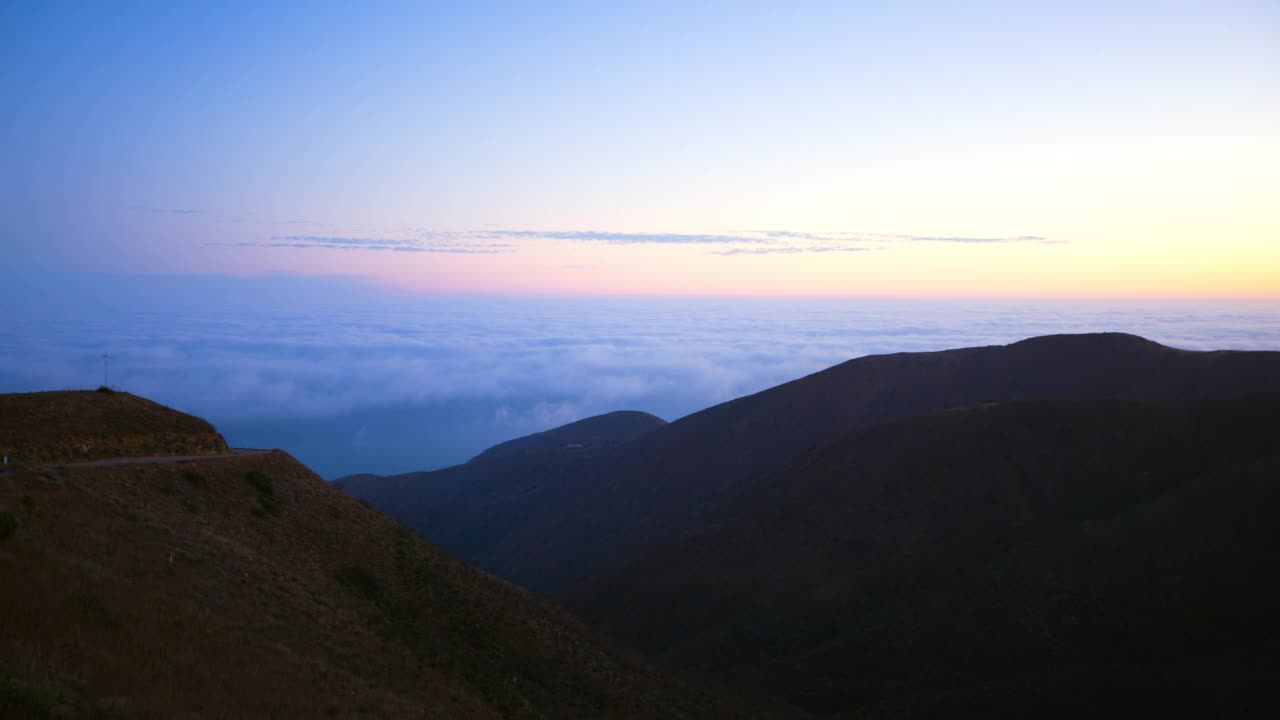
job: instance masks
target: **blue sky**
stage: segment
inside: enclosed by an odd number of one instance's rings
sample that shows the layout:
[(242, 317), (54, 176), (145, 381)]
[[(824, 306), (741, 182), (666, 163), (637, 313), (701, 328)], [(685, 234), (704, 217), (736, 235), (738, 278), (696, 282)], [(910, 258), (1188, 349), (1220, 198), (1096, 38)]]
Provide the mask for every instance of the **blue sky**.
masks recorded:
[(455, 463), (498, 441), (599, 412), (632, 407), (672, 418), (862, 354), (1005, 342), (1048, 332), (1124, 329), (1185, 347), (1280, 347), (1280, 41), (1280, 6), (1273, 2), (772, 2), (522, 3), (12, 2), (0, 3), (0, 256), (8, 275), (0, 288), (0, 392), (96, 386), (103, 351), (118, 357), (112, 383), (214, 420), (235, 444), (284, 446), (327, 476), (356, 471), (396, 472)]
[[(140, 273), (356, 275), (415, 291), (625, 294), (1275, 295), (1280, 220), (1273, 206), (1280, 114), (1280, 11), (1274, 3), (365, 3), (12, 3), (0, 8), (0, 88), (9, 100), (0, 130), (7, 167), (0, 176), (0, 229), (8, 256), (41, 267)], [(672, 243), (627, 248), (557, 239), (566, 233), (733, 234), (746, 230), (946, 237), (1044, 237), (1056, 246), (925, 247), (866, 243), (838, 257), (780, 239), (785, 252), (718, 255)], [(278, 237), (376, 238), (415, 243), (438, 233), (474, 233), (496, 228), (527, 234), (498, 253), (418, 257), (270, 245)]]

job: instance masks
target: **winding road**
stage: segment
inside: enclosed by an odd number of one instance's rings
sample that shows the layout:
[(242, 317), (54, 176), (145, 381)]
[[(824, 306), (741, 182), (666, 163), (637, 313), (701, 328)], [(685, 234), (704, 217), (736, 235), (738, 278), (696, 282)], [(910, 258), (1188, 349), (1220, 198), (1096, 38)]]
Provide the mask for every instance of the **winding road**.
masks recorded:
[(266, 454), (273, 451), (269, 449), (232, 448), (230, 454), (212, 455), (140, 457), (136, 458), (117, 458), (70, 463), (49, 463), (57, 467), (83, 467), (106, 466), (137, 464), (152, 464), (175, 463), (216, 460)]

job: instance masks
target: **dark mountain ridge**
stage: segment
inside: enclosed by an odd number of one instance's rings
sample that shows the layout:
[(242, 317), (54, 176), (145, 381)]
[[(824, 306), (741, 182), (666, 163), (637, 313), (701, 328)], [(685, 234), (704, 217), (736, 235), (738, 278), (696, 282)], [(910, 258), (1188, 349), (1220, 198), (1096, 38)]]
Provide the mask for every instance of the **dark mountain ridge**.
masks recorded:
[(883, 421), (980, 403), (1026, 398), (1093, 397), (1184, 403), (1254, 391), (1280, 389), (1280, 353), (1232, 351), (1196, 352), (1174, 349), (1130, 334), (1105, 333), (1038, 337), (1008, 345), (861, 357), (770, 389), (709, 408), (643, 434), (615, 448), (568, 462), (548, 455), (502, 467), (488, 464), (392, 478), (361, 476), (357, 482), (343, 481), (352, 493), (365, 498), (473, 562), (524, 585), (556, 594), (569, 593), (586, 579), (602, 577), (667, 545), (729, 521), (754, 501), (775, 470), (806, 451)]
[(546, 431), (514, 439), (489, 448), (467, 462), (472, 463), (515, 454), (521, 454), (550, 449), (597, 449), (618, 446), (667, 423), (653, 414), (636, 411), (617, 411), (591, 417)]
[[(1275, 524), (1280, 493), (1280, 393), (1182, 407), (1122, 400), (1041, 400), (986, 404), (882, 423), (832, 443), (785, 467), (738, 519), (653, 555), (574, 594), (568, 605), (609, 633), (670, 663), (772, 691), (809, 710), (823, 713), (882, 705), (906, 713), (948, 715), (975, 704), (1010, 716), (1083, 711), (1074, 696), (1091, 697), (1088, 714), (1116, 715), (1160, 701), (1175, 715), (1194, 707), (1211, 715), (1233, 694), (1238, 707), (1269, 703), (1266, 678), (1280, 671), (1272, 655), (1280, 646), (1280, 580), (1263, 568), (1280, 543)], [(1123, 668), (1128, 680), (1106, 689), (1107, 668)]]
[(589, 474), (619, 446), (667, 423), (654, 415), (633, 411), (619, 411), (578, 421), (555, 429), (515, 439), (487, 449), (466, 463), (437, 471), (417, 472), (393, 476), (355, 475), (337, 480), (344, 489), (407, 523), (412, 517), (415, 529), (431, 527), (433, 540), (467, 557), (488, 557), (504, 542), (503, 528), (514, 528), (530, 513), (547, 512), (574, 499), (564, 494), (577, 488), (567, 480)]

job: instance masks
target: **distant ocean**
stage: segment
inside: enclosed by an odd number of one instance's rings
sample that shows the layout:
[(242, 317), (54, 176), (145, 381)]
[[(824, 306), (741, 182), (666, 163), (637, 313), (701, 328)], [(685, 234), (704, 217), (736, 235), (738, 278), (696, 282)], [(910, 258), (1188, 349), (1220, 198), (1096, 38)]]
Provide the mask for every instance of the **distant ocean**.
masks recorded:
[(430, 297), (401, 295), (340, 283), (283, 279), (231, 280), (201, 278), (124, 285), (118, 278), (95, 289), (5, 300), (24, 303), (0, 325), (0, 392), (96, 387), (103, 382), (103, 353), (109, 353), (110, 384), (214, 421), (234, 446), (284, 448), (328, 478), (361, 471), (388, 473), (435, 468), (461, 462), (496, 442), (614, 409), (641, 409), (672, 420), (722, 401), (761, 390), (861, 355), (1007, 343), (1038, 334), (1125, 331), (1186, 349), (1280, 349), (1280, 301), (1107, 301)]

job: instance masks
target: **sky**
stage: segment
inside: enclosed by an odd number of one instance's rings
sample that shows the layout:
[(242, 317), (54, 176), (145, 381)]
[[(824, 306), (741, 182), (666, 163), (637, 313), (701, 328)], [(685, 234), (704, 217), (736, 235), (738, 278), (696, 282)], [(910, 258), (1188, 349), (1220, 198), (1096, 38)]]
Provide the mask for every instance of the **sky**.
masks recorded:
[(642, 2), (8, 2), (0, 10), (0, 393), (97, 387), (104, 382), (212, 420), (236, 447), (284, 447), (329, 479), (352, 472), (402, 472), (456, 464), (495, 443), (613, 409), (642, 409), (669, 420), (864, 354), (1004, 343), (1051, 332), (1128, 331), (1183, 348), (1280, 349), (1280, 5), (1273, 2)]
[(1031, 2), (261, 3), (57, 3), (14, 1), (0, 5), (0, 246), (6, 266), (41, 276), (75, 294), (77, 273), (140, 277), (335, 278), (414, 295), (1002, 297), (1013, 298), (1276, 298), (1280, 292), (1280, 15), (1276, 2)]

